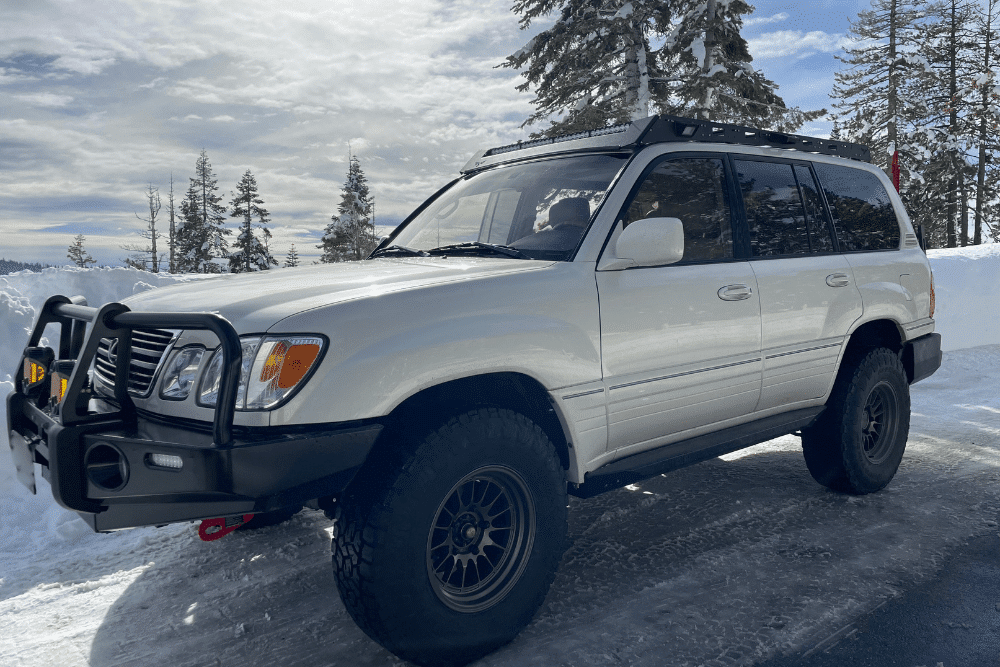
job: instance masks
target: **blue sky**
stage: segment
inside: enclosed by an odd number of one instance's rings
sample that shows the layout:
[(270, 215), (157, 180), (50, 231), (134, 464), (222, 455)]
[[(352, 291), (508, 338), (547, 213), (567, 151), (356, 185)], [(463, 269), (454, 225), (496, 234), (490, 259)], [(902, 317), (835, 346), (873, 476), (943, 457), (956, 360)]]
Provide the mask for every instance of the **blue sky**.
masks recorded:
[[(169, 0), (0, 0), (0, 257), (62, 264), (74, 233), (85, 233), (87, 250), (101, 263), (119, 264), (128, 253), (119, 246), (138, 243), (147, 184), (158, 187), (165, 206), (171, 175), (178, 205), (200, 150), (206, 148), (226, 202), (244, 170), (252, 169), (272, 218), (273, 252), (281, 260), (292, 242), (305, 262), (318, 257), (314, 244), (336, 208), (350, 150), (359, 156), (376, 201), (376, 218), (392, 225), (443, 184), (480, 148), (512, 142), (528, 136), (518, 125), (531, 113), (531, 94), (516, 92), (517, 74), (494, 67), (528, 40), (506, 0), (344, 2), (336, 0), (243, 1), (235, 4)], [(830, 108), (829, 94), (848, 23), (868, 1), (758, 0), (744, 30), (756, 67), (778, 83), (786, 104), (806, 109)], [(827, 135), (830, 123), (820, 121), (802, 129), (803, 134)]]

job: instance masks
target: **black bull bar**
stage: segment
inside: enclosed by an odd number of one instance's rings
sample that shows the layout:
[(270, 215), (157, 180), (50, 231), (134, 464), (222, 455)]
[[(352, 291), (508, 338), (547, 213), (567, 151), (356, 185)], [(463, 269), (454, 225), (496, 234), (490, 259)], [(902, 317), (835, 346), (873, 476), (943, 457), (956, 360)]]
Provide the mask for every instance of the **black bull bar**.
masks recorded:
[[(24, 393), (22, 374), (23, 353), (14, 375), (16, 389), (7, 396), (7, 428), (12, 439), (11, 448), (19, 480), (34, 492), (34, 462), (45, 463), (56, 501), (66, 508), (85, 513), (99, 513), (106, 508), (86, 497), (86, 484), (82, 460), (83, 434), (136, 426), (137, 412), (128, 390), (132, 330), (145, 328), (199, 329), (211, 331), (220, 341), (223, 358), (223, 368), (212, 428), (212, 445), (220, 449), (233, 443), (233, 422), (242, 355), (239, 338), (233, 326), (222, 316), (210, 313), (135, 313), (121, 303), (108, 303), (100, 308), (88, 307), (83, 297), (52, 296), (45, 302), (25, 349), (37, 347), (47, 326), (54, 323), (60, 327), (58, 359), (75, 361), (63, 400), (46, 410), (41, 402)], [(119, 338), (114, 387), (117, 409), (109, 412), (93, 412), (88, 409), (92, 395), (88, 374), (101, 338)], [(28, 446), (15, 447), (14, 437), (24, 439)]]

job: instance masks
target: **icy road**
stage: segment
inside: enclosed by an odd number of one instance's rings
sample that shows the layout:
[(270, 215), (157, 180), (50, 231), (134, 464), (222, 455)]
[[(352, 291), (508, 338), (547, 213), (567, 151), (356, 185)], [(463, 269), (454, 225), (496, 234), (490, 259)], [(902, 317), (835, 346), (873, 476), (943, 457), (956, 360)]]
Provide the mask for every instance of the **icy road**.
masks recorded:
[[(819, 487), (807, 473), (796, 436), (786, 437), (586, 501), (571, 501), (570, 545), (543, 609), (515, 642), (481, 661), (478, 665), (750, 665), (769, 656), (809, 650), (908, 585), (933, 577), (950, 551), (970, 537), (998, 532), (1000, 491), (1000, 345), (949, 351), (938, 374), (914, 386), (911, 433), (899, 474), (884, 492), (864, 497), (841, 496)], [(211, 544), (198, 541), (194, 524), (94, 535), (76, 518), (55, 508), (46, 487), (34, 498), (14, 482), (6, 451), (0, 454), (0, 527), (0, 664), (7, 666), (142, 666), (275, 665), (315, 667), (400, 664), (353, 625), (336, 594), (328, 551), (332, 524), (320, 512), (304, 511), (286, 525), (233, 535)]]

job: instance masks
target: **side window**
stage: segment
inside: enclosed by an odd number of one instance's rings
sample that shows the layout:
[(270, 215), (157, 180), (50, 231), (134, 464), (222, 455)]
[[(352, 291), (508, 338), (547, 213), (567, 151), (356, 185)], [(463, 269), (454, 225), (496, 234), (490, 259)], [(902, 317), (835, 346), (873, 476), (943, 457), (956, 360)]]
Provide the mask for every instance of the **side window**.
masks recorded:
[(834, 248), (830, 228), (820, 194), (814, 178), (808, 167), (796, 164), (794, 168), (806, 212), (811, 245), (813, 252), (833, 252)]
[(750, 233), (752, 256), (757, 257), (781, 256), (805, 254), (812, 252), (804, 208), (791, 164), (743, 160), (734, 160), (738, 179), (743, 198)]
[(899, 226), (889, 196), (881, 182), (875, 175), (862, 170), (846, 166), (818, 163), (814, 165), (831, 210), (842, 251), (891, 250), (899, 247), (900, 237)]
[(671, 217), (681, 219), (684, 228), (685, 246), (682, 261), (706, 261), (733, 258), (733, 245), (730, 212), (723, 162), (717, 158), (678, 158), (665, 160), (648, 174), (628, 207), (624, 220), (625, 226), (639, 219)]

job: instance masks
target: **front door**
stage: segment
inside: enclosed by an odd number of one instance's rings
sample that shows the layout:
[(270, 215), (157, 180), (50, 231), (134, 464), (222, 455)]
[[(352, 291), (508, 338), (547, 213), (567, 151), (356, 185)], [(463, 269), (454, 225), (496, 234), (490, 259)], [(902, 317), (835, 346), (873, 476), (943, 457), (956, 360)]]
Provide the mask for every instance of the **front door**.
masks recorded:
[(627, 448), (623, 454), (636, 452), (680, 439), (686, 431), (751, 413), (759, 399), (761, 371), (760, 340), (760, 305), (756, 280), (749, 262), (734, 259), (732, 207), (724, 160), (717, 155), (685, 155), (681, 157), (667, 156), (653, 162), (622, 215), (622, 225), (647, 217), (676, 217), (684, 224), (685, 250), (682, 260), (672, 265), (596, 272), (600, 303), (603, 373), (608, 396), (609, 449)]

